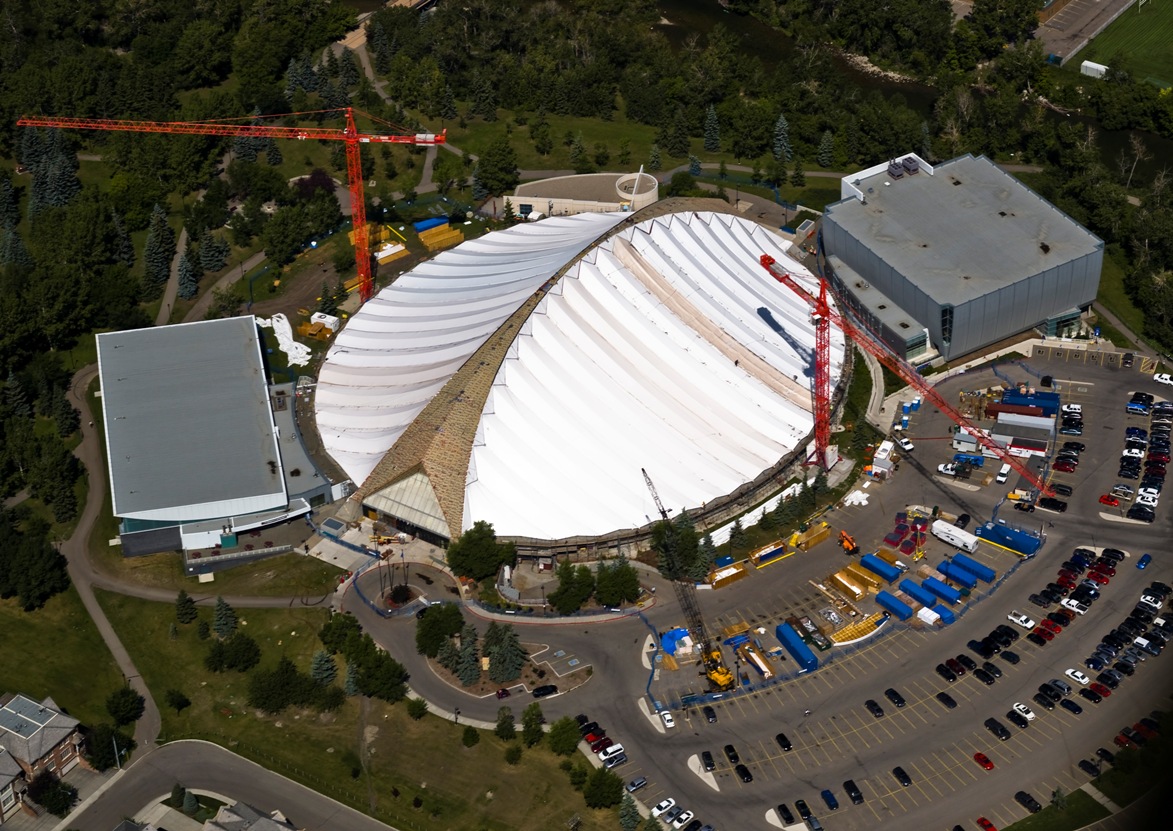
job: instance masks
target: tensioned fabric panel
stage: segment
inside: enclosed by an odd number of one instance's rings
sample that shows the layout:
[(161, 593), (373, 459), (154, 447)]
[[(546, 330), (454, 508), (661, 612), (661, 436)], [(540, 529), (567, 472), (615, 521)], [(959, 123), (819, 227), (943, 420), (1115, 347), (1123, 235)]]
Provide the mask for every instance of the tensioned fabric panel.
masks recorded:
[(610, 213), (557, 217), (500, 231), (464, 243), (403, 275), (366, 304), (348, 322), (329, 351), (319, 376), (315, 400), (317, 424), (325, 448), (355, 482), (362, 482), (417, 415), (450, 378), (499, 326), (537, 289), (592, 242), (629, 215)]
[[(709, 321), (787, 377), (808, 388), (814, 342), (807, 304), (758, 265), (761, 253), (771, 254), (812, 292), (817, 280), (783, 252), (785, 242), (762, 226), (725, 214), (699, 213), (661, 217), (621, 231), (575, 265), (560, 281), (561, 290), (542, 299), (500, 370), (481, 417), (466, 484), (464, 528), (480, 518), (492, 522), (500, 535), (554, 539), (641, 526), (658, 516), (639, 469), (647, 468), (668, 508), (697, 507), (748, 482), (804, 442), (814, 426), (809, 406), (794, 403), (733, 362), (703, 335)], [(658, 272), (707, 325), (695, 326), (669, 309), (615, 253), (619, 238), (629, 241), (643, 261)], [(833, 380), (841, 375), (844, 350), (842, 333), (832, 333)], [(780, 337), (758, 313), (764, 307), (793, 341)]]

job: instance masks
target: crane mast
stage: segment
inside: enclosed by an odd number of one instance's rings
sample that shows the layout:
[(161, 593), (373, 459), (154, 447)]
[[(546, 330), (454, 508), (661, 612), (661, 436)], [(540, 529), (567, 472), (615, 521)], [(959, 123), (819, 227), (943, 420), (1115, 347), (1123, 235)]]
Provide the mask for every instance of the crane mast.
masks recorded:
[[(359, 280), (360, 298), (364, 303), (372, 297), (374, 285), (369, 246), (369, 230), (366, 222), (365, 203), (360, 152), (362, 143), (382, 143), (430, 146), (446, 143), (446, 131), (439, 134), (424, 133), (410, 134), (366, 134), (359, 132), (355, 124), (353, 108), (346, 107), (344, 128), (294, 127), (224, 121), (190, 122), (164, 122), (124, 119), (105, 119), (25, 115), (18, 119), (17, 126), (147, 133), (167, 133), (226, 137), (279, 138), (283, 139), (344, 141), (345, 145), (355, 244), (356, 267)], [(292, 113), (293, 117), (311, 115), (315, 113)]]
[[(827, 297), (827, 284), (825, 278), (819, 277), (819, 295), (814, 295), (801, 285), (767, 253), (760, 256), (760, 264), (779, 282), (785, 285), (805, 300), (812, 308), (812, 318), (816, 331), (816, 393), (815, 397), (816, 451), (822, 459), (826, 459), (826, 445), (818, 442), (828, 442), (830, 423), (830, 395), (820, 399), (817, 391), (820, 374), (829, 380), (829, 328), (833, 322), (843, 331), (846, 337), (878, 360), (916, 390), (956, 424), (975, 437), (979, 444), (1013, 469), (1041, 493), (1048, 494), (1052, 492), (1043, 480), (1017, 457), (1013, 456), (944, 399), (908, 362), (891, 352), (879, 337), (831, 307)], [(821, 351), (819, 344), (826, 344), (826, 352)]]

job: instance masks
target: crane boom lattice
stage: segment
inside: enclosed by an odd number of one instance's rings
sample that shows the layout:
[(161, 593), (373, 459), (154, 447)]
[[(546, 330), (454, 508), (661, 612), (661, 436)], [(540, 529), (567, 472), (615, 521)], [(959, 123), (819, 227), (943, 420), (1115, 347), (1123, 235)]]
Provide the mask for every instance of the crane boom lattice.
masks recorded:
[[(820, 372), (829, 377), (829, 326), (833, 322), (843, 331), (846, 337), (875, 358), (915, 389), (951, 420), (973, 436), (980, 445), (1013, 469), (1042, 494), (1053, 493), (1040, 476), (990, 437), (986, 431), (978, 427), (947, 401), (905, 360), (890, 351), (879, 336), (866, 326), (831, 308), (827, 298), (828, 289), (826, 279), (819, 277), (819, 295), (814, 295), (801, 285), (767, 253), (760, 256), (760, 264), (779, 282), (785, 285), (811, 305), (816, 332), (816, 393), (815, 397), (816, 449), (822, 459), (826, 460), (826, 443), (830, 425), (830, 397), (820, 398), (817, 391)], [(820, 343), (828, 344), (825, 356), (818, 347)], [(846, 309), (846, 305), (839, 301), (839, 308)]]
[[(360, 145), (373, 143), (419, 145), (429, 146), (446, 143), (446, 133), (386, 134), (360, 134), (355, 124), (353, 107), (338, 111), (345, 114), (344, 128), (294, 127), (225, 121), (185, 122), (164, 122), (124, 119), (106, 119), (25, 115), (18, 119), (17, 126), (147, 133), (164, 133), (208, 136), (345, 141), (349, 188), (352, 210), (352, 223), (355, 235), (355, 254), (361, 301), (365, 303), (373, 294), (373, 279), (361, 165)], [(291, 117), (312, 115), (308, 113), (292, 113)]]

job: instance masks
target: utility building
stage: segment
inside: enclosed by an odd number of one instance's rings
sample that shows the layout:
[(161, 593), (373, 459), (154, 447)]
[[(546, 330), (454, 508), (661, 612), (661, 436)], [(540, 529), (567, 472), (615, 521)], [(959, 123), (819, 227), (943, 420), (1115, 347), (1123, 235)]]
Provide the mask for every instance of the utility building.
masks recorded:
[(838, 294), (861, 320), (879, 334), (896, 353), (915, 361), (940, 355), (949, 360), (1036, 327), (1047, 336), (1074, 333), (1082, 313), (1096, 297), (1103, 258), (1103, 242), (989, 160), (968, 155), (932, 167), (913, 153), (841, 179), (841, 200), (828, 206), (821, 229), (828, 274)]

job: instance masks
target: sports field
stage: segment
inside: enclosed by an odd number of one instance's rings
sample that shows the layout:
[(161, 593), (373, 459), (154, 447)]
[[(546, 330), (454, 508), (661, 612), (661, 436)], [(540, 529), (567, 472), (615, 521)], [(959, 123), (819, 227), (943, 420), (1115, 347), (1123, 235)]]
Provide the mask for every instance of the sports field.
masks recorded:
[(1116, 56), (1123, 55), (1128, 69), (1138, 78), (1165, 87), (1173, 86), (1173, 0), (1147, 0), (1142, 7), (1133, 6), (1126, 11), (1066, 65), (1078, 72), (1082, 61), (1090, 60), (1111, 66)]

